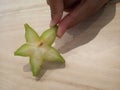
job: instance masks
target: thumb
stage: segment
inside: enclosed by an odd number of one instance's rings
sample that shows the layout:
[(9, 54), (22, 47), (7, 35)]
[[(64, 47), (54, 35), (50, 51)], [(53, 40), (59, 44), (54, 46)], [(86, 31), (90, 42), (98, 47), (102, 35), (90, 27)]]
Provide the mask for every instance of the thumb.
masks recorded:
[(58, 23), (60, 20), (63, 14), (63, 0), (47, 0), (48, 3), (50, 7), (51, 13), (51, 19), (50, 26), (54, 26), (54, 25), (58, 24)]

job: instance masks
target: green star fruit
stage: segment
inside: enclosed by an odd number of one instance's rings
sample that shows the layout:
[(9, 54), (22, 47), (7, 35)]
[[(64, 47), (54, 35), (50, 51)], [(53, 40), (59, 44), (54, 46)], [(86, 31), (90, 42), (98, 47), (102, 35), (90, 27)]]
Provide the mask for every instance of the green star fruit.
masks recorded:
[(14, 52), (14, 55), (22, 56), (31, 58), (30, 59), (30, 62), (32, 70), (33, 76), (38, 76), (41, 69), (41, 67), (43, 63), (43, 61), (47, 60), (48, 61), (56, 61), (62, 63), (66, 62), (64, 60), (64, 59), (57, 50), (53, 47), (52, 46), (53, 43), (56, 37), (56, 33), (58, 28), (57, 26), (52, 27), (43, 32), (41, 36), (38, 35), (33, 28), (32, 28), (27, 24), (24, 25), (25, 29), (25, 35), (26, 43), (24, 44)]

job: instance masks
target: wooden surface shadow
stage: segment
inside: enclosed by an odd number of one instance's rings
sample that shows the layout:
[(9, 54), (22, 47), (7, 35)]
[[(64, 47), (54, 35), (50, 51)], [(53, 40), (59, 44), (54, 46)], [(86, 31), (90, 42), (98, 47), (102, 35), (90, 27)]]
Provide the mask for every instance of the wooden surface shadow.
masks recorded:
[[(69, 36), (70, 37), (66, 37), (66, 35), (64, 35), (61, 39), (57, 40), (56, 41), (55, 46), (60, 52), (64, 54), (65, 53), (75, 48), (85, 44), (89, 42), (95, 38), (101, 29), (109, 23), (111, 22), (115, 15), (116, 9), (116, 5), (113, 1), (112, 3), (107, 3), (109, 4), (104, 7), (96, 14), (87, 20), (78, 24), (78, 25), (72, 28), (66, 32)], [(68, 38), (71, 37), (73, 38)]]
[[(48, 62), (46, 60), (43, 64), (39, 74), (36, 78), (35, 76), (36, 81), (39, 81), (45, 73), (47, 70), (51, 70), (64, 68), (65, 67), (65, 63), (52, 62)], [(26, 72), (32, 72), (30, 64), (29, 63), (25, 65), (24, 64), (23, 71)]]

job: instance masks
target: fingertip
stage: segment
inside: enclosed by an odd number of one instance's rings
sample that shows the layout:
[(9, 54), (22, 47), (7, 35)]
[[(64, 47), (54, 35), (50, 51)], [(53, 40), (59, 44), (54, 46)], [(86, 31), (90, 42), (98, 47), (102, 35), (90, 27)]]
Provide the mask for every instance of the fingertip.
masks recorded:
[(60, 39), (62, 37), (58, 35), (56, 36)]
[(57, 33), (57, 36), (60, 38), (63, 36), (66, 30), (66, 28), (62, 27), (59, 26)]
[(50, 27), (52, 27), (56, 25), (57, 23), (52, 20), (50, 22)]

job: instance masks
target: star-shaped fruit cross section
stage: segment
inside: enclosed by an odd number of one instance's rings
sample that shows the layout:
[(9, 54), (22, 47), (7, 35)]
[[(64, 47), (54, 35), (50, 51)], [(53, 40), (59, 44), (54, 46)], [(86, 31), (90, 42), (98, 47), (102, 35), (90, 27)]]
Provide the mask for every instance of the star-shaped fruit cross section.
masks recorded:
[(32, 70), (33, 76), (38, 76), (42, 65), (44, 63), (42, 62), (46, 60), (49, 61), (56, 61), (62, 63), (64, 63), (65, 62), (63, 58), (57, 50), (53, 47), (52, 46), (53, 43), (56, 37), (56, 33), (58, 28), (57, 26), (52, 27), (49, 29), (45, 31), (41, 34), (41, 36), (38, 35), (33, 28), (32, 28), (27, 24), (24, 25), (25, 29), (25, 35), (26, 43), (24, 44), (14, 52), (14, 55), (25, 56), (23, 57), (29, 56), (30, 58), (30, 62)]

